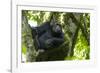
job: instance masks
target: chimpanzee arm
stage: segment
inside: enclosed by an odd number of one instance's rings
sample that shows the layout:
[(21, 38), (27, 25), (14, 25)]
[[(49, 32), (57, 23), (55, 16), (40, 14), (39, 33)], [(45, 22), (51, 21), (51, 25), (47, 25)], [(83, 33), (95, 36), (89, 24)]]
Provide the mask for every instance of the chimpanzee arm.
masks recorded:
[(64, 42), (64, 35), (62, 35), (64, 34), (60, 35), (60, 37), (53, 37), (47, 40), (46, 39), (46, 44), (49, 45), (51, 45), (52, 49), (54, 47), (55, 48), (60, 45)]
[(40, 36), (48, 30), (50, 30), (51, 26), (50, 28), (50, 22), (46, 22), (44, 23), (40, 26), (36, 27), (38, 34), (38, 36)]
[(52, 38), (53, 41), (52, 41), (54, 45), (59, 45), (63, 43), (64, 42), (64, 38)]
[(45, 44), (47, 48), (55, 48), (62, 44), (64, 41), (64, 39), (60, 38), (54, 38), (46, 40), (46, 43)]

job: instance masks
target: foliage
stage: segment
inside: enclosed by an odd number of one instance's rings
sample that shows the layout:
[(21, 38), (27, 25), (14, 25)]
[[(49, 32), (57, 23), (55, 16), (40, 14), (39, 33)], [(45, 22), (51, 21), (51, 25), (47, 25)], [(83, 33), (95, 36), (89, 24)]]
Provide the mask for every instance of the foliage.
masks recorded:
[[(90, 59), (90, 14), (88, 13), (76, 13), (60, 12), (51, 12), (43, 11), (27, 10), (23, 10), (22, 13), (22, 53), (27, 56), (27, 58), (26, 56), (28, 62), (41, 61), (39, 60), (43, 59), (43, 61), (47, 61), (64, 60), (83, 60)], [(50, 18), (53, 14), (55, 17), (57, 22), (61, 24), (63, 32), (64, 32), (64, 39), (65, 39), (64, 43), (57, 48), (54, 48), (52, 51), (51, 49), (47, 51), (44, 53), (39, 53), (39, 52), (35, 50), (34, 43), (34, 39), (32, 39), (31, 31), (31, 27), (30, 29), (28, 22), (30, 20), (34, 22), (37, 22), (37, 26), (39, 26), (43, 23), (50, 20)], [(33, 23), (32, 25), (34, 25)], [(24, 17), (26, 18), (23, 18)]]

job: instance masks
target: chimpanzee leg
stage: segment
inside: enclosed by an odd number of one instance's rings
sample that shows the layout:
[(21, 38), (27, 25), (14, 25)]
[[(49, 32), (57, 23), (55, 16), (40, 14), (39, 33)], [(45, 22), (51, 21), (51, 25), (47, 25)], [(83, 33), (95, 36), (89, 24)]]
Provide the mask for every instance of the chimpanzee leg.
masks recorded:
[(50, 23), (48, 22), (46, 22), (41, 25), (37, 27), (31, 27), (32, 29), (32, 31), (33, 39), (37, 34), (38, 36), (39, 37), (48, 30), (50, 30), (51, 26), (50, 28)]

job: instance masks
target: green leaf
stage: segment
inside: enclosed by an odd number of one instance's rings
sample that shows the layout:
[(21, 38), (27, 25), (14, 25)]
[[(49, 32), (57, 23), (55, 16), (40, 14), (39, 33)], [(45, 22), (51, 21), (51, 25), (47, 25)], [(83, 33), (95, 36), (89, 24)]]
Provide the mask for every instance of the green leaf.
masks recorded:
[(25, 54), (26, 54), (27, 47), (26, 49), (26, 47), (23, 43), (22, 45), (22, 53)]

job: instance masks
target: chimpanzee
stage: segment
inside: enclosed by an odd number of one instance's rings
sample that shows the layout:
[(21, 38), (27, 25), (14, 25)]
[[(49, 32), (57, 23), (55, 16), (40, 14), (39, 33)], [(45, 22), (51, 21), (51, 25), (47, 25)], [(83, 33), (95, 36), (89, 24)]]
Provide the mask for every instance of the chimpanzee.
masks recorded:
[(50, 21), (44, 23), (40, 26), (36, 27), (32, 27), (32, 31), (33, 39), (35, 39), (35, 45), (36, 49), (39, 49), (46, 50), (59, 47), (59, 45), (61, 45), (64, 41), (64, 33), (63, 33), (61, 25), (56, 23), (55, 18), (54, 20), (54, 16)]

